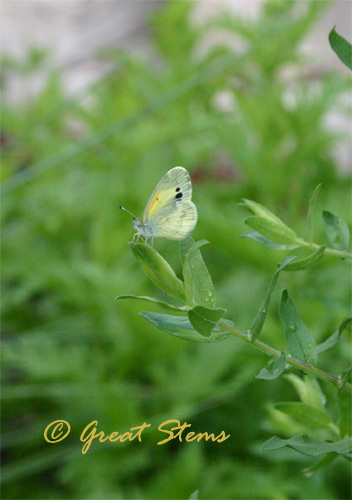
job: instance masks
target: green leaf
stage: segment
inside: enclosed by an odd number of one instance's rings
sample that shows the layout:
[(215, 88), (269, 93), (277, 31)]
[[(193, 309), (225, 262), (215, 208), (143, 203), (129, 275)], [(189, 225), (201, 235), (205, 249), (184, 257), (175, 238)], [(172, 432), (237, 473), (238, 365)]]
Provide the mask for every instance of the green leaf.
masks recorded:
[(323, 428), (327, 428), (333, 423), (329, 414), (324, 411), (312, 406), (305, 403), (299, 402), (287, 402), (283, 403), (279, 403), (274, 406), (274, 408), (292, 417), (299, 422), (310, 427), (319, 429)]
[(223, 317), (226, 312), (226, 309), (220, 308), (212, 309), (206, 308), (202, 306), (196, 306), (188, 311), (188, 317), (190, 322), (195, 329), (204, 336), (209, 337), (221, 318)]
[(352, 406), (352, 401), (351, 394), (340, 390), (338, 391), (339, 409), (340, 410), (339, 425), (340, 433), (341, 437), (351, 436), (352, 432), (352, 422), (351, 418)]
[(194, 491), (191, 495), (190, 494), (189, 500), (198, 500), (198, 498), (199, 490)]
[(215, 293), (211, 277), (202, 257), (199, 247), (207, 243), (205, 240), (195, 243), (192, 238), (189, 236), (180, 242), (180, 251), (183, 264), (183, 273), (185, 288), (186, 300), (188, 305), (192, 306), (196, 304), (206, 307), (211, 308), (215, 306)]
[(278, 378), (284, 372), (286, 364), (286, 352), (282, 351), (279, 357), (273, 361), (269, 361), (268, 365), (261, 370), (258, 375), (254, 376), (258, 379), (268, 380), (272, 380)]
[(303, 475), (309, 478), (310, 477), (316, 472), (322, 468), (325, 467), (329, 465), (336, 459), (338, 455), (332, 453), (330, 454), (325, 456), (321, 459), (316, 462), (312, 465), (302, 470)]
[(311, 267), (322, 258), (325, 252), (326, 246), (320, 246), (315, 252), (308, 256), (304, 258), (291, 263), (290, 265), (286, 266), (285, 271), (293, 271), (304, 270)]
[(188, 318), (184, 316), (183, 317), (170, 315), (161, 313), (143, 312), (139, 314), (161, 330), (166, 332), (176, 337), (189, 341), (201, 343), (210, 343), (219, 342), (226, 339), (229, 335), (227, 332), (218, 327), (213, 330), (210, 336), (206, 337), (193, 328)]
[(165, 302), (151, 297), (145, 296), (138, 296), (127, 294), (124, 295), (116, 296), (115, 300), (127, 299), (138, 300), (146, 301), (154, 303), (161, 306), (163, 309), (175, 312), (182, 312), (184, 313), (186, 309), (188, 308), (184, 306), (180, 307), (174, 306)]
[(275, 289), (278, 279), (280, 272), (291, 262), (297, 258), (294, 256), (290, 256), (285, 258), (274, 274), (273, 276), (264, 301), (258, 311), (249, 330), (249, 335), (252, 342), (254, 342), (259, 336), (262, 330), (263, 326), (265, 322), (272, 295)]
[(281, 297), (279, 315), (285, 329), (287, 346), (290, 353), (293, 357), (301, 361), (315, 364), (317, 360), (316, 344), (314, 339), (301, 319), (295, 306), (292, 300), (289, 296), (287, 290), (283, 290)]
[(276, 250), (290, 250), (299, 246), (295, 244), (290, 245), (282, 244), (275, 242), (267, 238), (258, 232), (253, 230), (245, 233), (241, 235), (241, 238), (248, 238), (260, 243), (262, 245), (269, 248)]
[(302, 402), (321, 410), (325, 410), (326, 398), (320, 387), (318, 380), (314, 376), (310, 375), (306, 375), (303, 379), (298, 376), (294, 374), (289, 374), (284, 377), (292, 384), (296, 390)]
[(200, 248), (205, 245), (210, 244), (210, 242), (206, 240), (198, 240), (200, 241), (195, 242), (190, 249), (189, 249), (184, 257), (183, 265), (184, 264), (188, 264), (190, 258), (194, 252)]
[(309, 235), (309, 239), (310, 243), (312, 243), (314, 239), (314, 210), (317, 198), (322, 185), (321, 183), (316, 186), (316, 187), (309, 201), (308, 210), (308, 215)]
[(283, 224), (283, 222), (275, 215), (265, 207), (259, 203), (247, 199), (243, 199), (242, 201), (242, 205), (246, 206), (250, 211), (253, 215), (271, 220), (279, 224)]
[(341, 381), (341, 382), (338, 389), (343, 390), (345, 386), (349, 379), (351, 379), (352, 373), (352, 365), (340, 375)]
[(329, 42), (331, 47), (336, 54), (339, 58), (348, 68), (352, 70), (352, 47), (350, 43), (340, 35), (336, 31), (334, 27), (329, 34)]
[(330, 212), (326, 210), (322, 212), (323, 218), (325, 224), (325, 228), (328, 239), (334, 248), (341, 250), (346, 250), (348, 246), (350, 239), (350, 233), (347, 225), (343, 219), (337, 216)]
[(338, 329), (338, 330), (322, 343), (317, 346), (317, 352), (318, 354), (325, 351), (330, 348), (334, 346), (339, 340), (341, 335), (346, 328), (351, 324), (352, 320), (352, 316), (349, 316), (343, 320)]
[(249, 226), (264, 236), (278, 243), (285, 244), (292, 244), (296, 242), (297, 236), (295, 232), (280, 221), (280, 223), (273, 220), (262, 217), (255, 216), (251, 216), (246, 218), (244, 222)]
[(276, 436), (274, 436), (263, 444), (262, 451), (271, 451), (287, 447), (294, 449), (303, 454), (316, 457), (331, 454), (337, 454), (349, 457), (351, 454), (351, 449), (352, 441), (350, 437), (337, 442), (330, 442), (313, 438), (306, 434), (302, 434), (288, 439), (282, 439)]
[(145, 273), (154, 283), (157, 286), (170, 296), (180, 299), (184, 301), (185, 299), (184, 285), (182, 281), (178, 279), (174, 271), (165, 259), (153, 248), (150, 245), (140, 244), (132, 244), (130, 247), (135, 258)]

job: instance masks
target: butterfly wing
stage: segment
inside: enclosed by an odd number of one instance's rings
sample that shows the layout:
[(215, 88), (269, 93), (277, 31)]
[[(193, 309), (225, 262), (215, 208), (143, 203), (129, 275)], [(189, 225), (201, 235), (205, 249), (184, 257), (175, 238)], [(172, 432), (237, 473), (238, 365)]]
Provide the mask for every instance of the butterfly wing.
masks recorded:
[(195, 205), (191, 202), (192, 190), (191, 180), (188, 171), (182, 167), (175, 167), (166, 173), (157, 185), (150, 198), (144, 211), (142, 218), (143, 223), (149, 227), (153, 236), (179, 240), (184, 238), (190, 232), (194, 229), (197, 221), (197, 211)]
[(149, 220), (149, 225), (153, 236), (158, 237), (162, 237), (173, 240), (182, 240), (193, 230), (197, 222), (197, 211), (196, 207), (192, 201), (182, 202), (175, 201), (168, 204), (158, 211), (154, 213), (153, 217)]
[(192, 186), (189, 174), (183, 167), (175, 167), (167, 172), (160, 181), (154, 190), (149, 200), (143, 213), (142, 220), (145, 225), (153, 216), (153, 215), (166, 206), (173, 203), (176, 199), (185, 202), (191, 200), (192, 192)]

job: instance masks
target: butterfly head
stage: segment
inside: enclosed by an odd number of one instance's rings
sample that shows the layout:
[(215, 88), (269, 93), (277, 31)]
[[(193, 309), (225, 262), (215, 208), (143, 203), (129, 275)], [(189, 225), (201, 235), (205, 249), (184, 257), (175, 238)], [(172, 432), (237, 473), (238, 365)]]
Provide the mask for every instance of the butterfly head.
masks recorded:
[(130, 214), (133, 218), (132, 224), (133, 226), (137, 231), (137, 233), (133, 237), (137, 236), (137, 242), (139, 241), (138, 240), (141, 235), (145, 237), (146, 238), (153, 236), (147, 226), (143, 223), (142, 219), (136, 217), (130, 212), (126, 209), (124, 207), (120, 206), (120, 208)]
[(143, 223), (141, 219), (142, 218), (137, 218), (135, 216), (132, 222), (133, 227), (138, 231), (140, 231), (143, 225)]

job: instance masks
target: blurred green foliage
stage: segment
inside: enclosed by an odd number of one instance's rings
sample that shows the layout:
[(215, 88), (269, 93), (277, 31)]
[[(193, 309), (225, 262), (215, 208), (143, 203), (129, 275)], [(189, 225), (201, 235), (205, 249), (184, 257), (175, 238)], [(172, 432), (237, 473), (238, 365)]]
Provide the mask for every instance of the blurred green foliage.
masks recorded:
[[(133, 231), (129, 217), (117, 209), (120, 203), (139, 216), (155, 184), (168, 169), (180, 164), (191, 172), (199, 219), (193, 238), (212, 242), (202, 252), (214, 281), (219, 306), (228, 308), (228, 316), (239, 328), (247, 327), (262, 301), (271, 276), (282, 256), (240, 236), (246, 230), (238, 203), (242, 198), (256, 199), (308, 238), (306, 211), (310, 195), (318, 182), (323, 184), (316, 208), (330, 210), (350, 222), (350, 181), (339, 174), (333, 148), (349, 139), (326, 128), (328, 112), (345, 112), (341, 100), (350, 87), (349, 75), (325, 73), (307, 79), (298, 47), (327, 3), (325, 2), (266, 1), (257, 21), (221, 16), (202, 26), (192, 25), (192, 2), (169, 2), (150, 22), (156, 57), (153, 62), (111, 49), (105, 52), (113, 69), (80, 98), (66, 97), (59, 72), (51, 71), (40, 94), (18, 107), (3, 102), (1, 143), (3, 172), (2, 285), (3, 498), (187, 498), (199, 488), (199, 498), (340, 499), (350, 498), (350, 467), (340, 458), (308, 479), (301, 471), (312, 462), (292, 450), (261, 454), (261, 444), (274, 433), (288, 439), (300, 431), (321, 439), (321, 430), (305, 428), (274, 408), (276, 403), (298, 398), (286, 378), (271, 382), (253, 379), (268, 360), (249, 346), (233, 338), (217, 344), (191, 344), (162, 333), (137, 315), (141, 305), (133, 301), (114, 302), (115, 295), (126, 293), (164, 297), (141, 272), (127, 247)], [(288, 288), (302, 317), (318, 344), (334, 332), (349, 310), (350, 280), (345, 263), (326, 257), (311, 271), (280, 275), (280, 288)], [(223, 443), (168, 443), (159, 447), (157, 425), (168, 419), (187, 420), (196, 432), (229, 432), (232, 437)], [(81, 454), (80, 433), (91, 420), (99, 420), (99, 430), (123, 432), (146, 421), (153, 427), (144, 433), (142, 443), (94, 443), (86, 455)], [(339, 375), (348, 365), (350, 343), (345, 335), (333, 349), (322, 355), (322, 368)], [(274, 295), (262, 340), (284, 349), (284, 336), (278, 315), (279, 294)], [(72, 428), (69, 438), (55, 445), (43, 441), (44, 428), (57, 418), (69, 421)], [(154, 244), (179, 273), (181, 269), (177, 243), (161, 240)], [(204, 51), (206, 38), (219, 30), (242, 44), (235, 50), (224, 42)], [(6, 87), (7, 71), (18, 71), (27, 77), (31, 61), (3, 65), (2, 85)], [(332, 388), (324, 385), (330, 412), (338, 413), (338, 401)], [(43, 64), (41, 52), (32, 52), (33, 71)], [(326, 245), (322, 222), (316, 226), (317, 240)]]

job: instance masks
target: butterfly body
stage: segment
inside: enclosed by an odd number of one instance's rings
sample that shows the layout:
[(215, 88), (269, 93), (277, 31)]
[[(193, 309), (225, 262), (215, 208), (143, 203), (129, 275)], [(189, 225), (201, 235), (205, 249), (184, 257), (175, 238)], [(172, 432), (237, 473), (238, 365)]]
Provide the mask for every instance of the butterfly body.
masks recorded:
[(144, 236), (146, 243), (150, 237), (153, 243), (153, 237), (162, 237), (173, 240), (182, 240), (193, 230), (197, 222), (197, 208), (191, 200), (192, 192), (192, 186), (189, 174), (183, 167), (174, 167), (163, 176), (153, 192), (148, 202), (141, 218), (134, 217), (133, 226), (137, 232), (134, 236), (132, 242), (137, 238), (137, 243), (140, 236)]
[(137, 232), (134, 236), (134, 238), (137, 234), (139, 236), (137, 237), (142, 236), (147, 240), (151, 237), (153, 236), (151, 230), (151, 229), (147, 224), (143, 224), (142, 218), (135, 218), (132, 222), (133, 227), (137, 230)]

